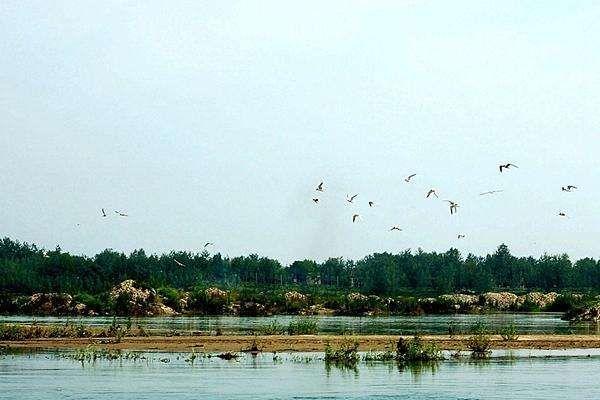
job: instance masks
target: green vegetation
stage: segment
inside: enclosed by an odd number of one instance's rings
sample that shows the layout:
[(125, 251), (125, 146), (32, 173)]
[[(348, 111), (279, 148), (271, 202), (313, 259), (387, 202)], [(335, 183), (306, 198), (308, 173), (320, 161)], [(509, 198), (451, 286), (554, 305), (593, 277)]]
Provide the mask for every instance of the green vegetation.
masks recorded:
[(43, 325), (35, 323), (31, 324), (14, 324), (0, 323), (0, 340), (13, 341), (48, 338), (85, 338), (89, 337), (106, 338), (113, 338), (116, 342), (120, 342), (123, 337), (131, 337), (148, 336), (148, 333), (138, 324), (134, 329), (129, 322), (125, 325), (117, 324), (115, 319), (112, 324), (105, 328), (95, 328), (79, 323), (75, 324), (70, 322), (64, 324), (54, 325)]
[(288, 325), (288, 334), (293, 335), (305, 335), (316, 334), (318, 331), (318, 327), (316, 319), (305, 317), (301, 317), (291, 321)]
[[(219, 254), (179, 252), (157, 255), (147, 255), (141, 248), (128, 255), (110, 250), (106, 250), (92, 257), (72, 255), (58, 248), (47, 252), (33, 245), (4, 238), (0, 243), (0, 291), (4, 293), (18, 293), (55, 292), (78, 293), (94, 296), (109, 291), (111, 287), (126, 279), (132, 279), (156, 288), (174, 307), (180, 298), (180, 289), (188, 290), (198, 285), (216, 284), (238, 287), (243, 284), (290, 286), (316, 286), (357, 291), (368, 294), (400, 296), (409, 293), (450, 293), (460, 290), (486, 291), (498, 288), (542, 291), (575, 289), (581, 291), (600, 287), (600, 263), (592, 258), (585, 258), (572, 263), (567, 255), (543, 255), (540, 259), (512, 256), (506, 245), (501, 245), (494, 254), (481, 257), (470, 254), (463, 258), (456, 248), (443, 253), (406, 250), (398, 254), (377, 253), (356, 261), (332, 258), (320, 264), (310, 260), (296, 261), (285, 267), (275, 260), (255, 255), (224, 258)], [(343, 297), (330, 296), (328, 306), (339, 307), (344, 301)], [(175, 265), (174, 258), (185, 264), (185, 268)], [(298, 302), (290, 301), (289, 308), (299, 307)], [(88, 297), (87, 302), (98, 301)]]
[(272, 320), (269, 324), (261, 326), (258, 331), (262, 335), (278, 335), (285, 334), (287, 331), (285, 327), (276, 320)]
[(411, 339), (406, 339), (400, 338), (397, 343), (396, 356), (397, 360), (401, 362), (433, 361), (440, 360), (443, 358), (439, 348), (435, 343), (425, 342), (418, 336), (416, 336)]
[(327, 343), (325, 349), (324, 361), (338, 366), (354, 367), (360, 359), (358, 352), (359, 344), (357, 340), (350, 338), (344, 338), (340, 345), (336, 348)]
[[(510, 309), (522, 311), (529, 310), (568, 311), (591, 299), (600, 285), (600, 262), (588, 257), (574, 263), (565, 255), (555, 256), (545, 255), (540, 258), (512, 256), (505, 245), (500, 245), (495, 253), (482, 257), (470, 254), (464, 257), (455, 248), (442, 253), (407, 250), (398, 254), (376, 253), (357, 261), (332, 258), (320, 263), (309, 260), (294, 261), (287, 267), (272, 259), (255, 255), (225, 258), (219, 254), (180, 252), (149, 256), (141, 248), (128, 255), (110, 250), (106, 250), (92, 257), (68, 254), (58, 247), (52, 251), (45, 251), (35, 246), (5, 238), (0, 241), (0, 313), (39, 313), (40, 308), (28, 303), (28, 296), (37, 293), (58, 293), (57, 298), (67, 304), (70, 300), (59, 297), (65, 292), (73, 296), (73, 303), (84, 305), (86, 309), (100, 314), (135, 315), (130, 294), (122, 293), (113, 299), (109, 295), (111, 288), (125, 280), (133, 278), (141, 288), (156, 288), (151, 297), (176, 311), (198, 314), (231, 314), (253, 316), (257, 315), (314, 313), (316, 306), (347, 315), (374, 313), (408, 314), (466, 312), (447, 299), (431, 302), (420, 302), (418, 298), (456, 292), (480, 293), (492, 290), (511, 290), (521, 293), (534, 290), (565, 292), (555, 302), (541, 305), (529, 299)], [(77, 314), (72, 308), (66, 306), (43, 312), (55, 314)], [(174, 258), (185, 264), (184, 268), (175, 263)], [(589, 296), (570, 295), (575, 291)]]
[(519, 336), (515, 325), (516, 324), (512, 323), (502, 327), (499, 332), (499, 333), (504, 341), (514, 341), (518, 340)]
[(485, 359), (489, 357), (491, 353), (491, 339), (489, 335), (489, 331), (487, 327), (483, 321), (478, 321), (472, 326), (471, 331), (471, 335), (468, 340), (467, 345), (471, 353), (471, 357), (475, 359)]

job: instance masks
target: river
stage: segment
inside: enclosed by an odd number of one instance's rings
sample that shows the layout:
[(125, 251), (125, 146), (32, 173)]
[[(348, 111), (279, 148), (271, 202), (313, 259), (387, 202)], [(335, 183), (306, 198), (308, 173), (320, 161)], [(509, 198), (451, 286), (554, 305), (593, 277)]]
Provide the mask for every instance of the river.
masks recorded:
[[(394, 363), (360, 363), (356, 369), (329, 368), (313, 353), (280, 355), (276, 361), (268, 352), (255, 357), (245, 355), (236, 361), (200, 358), (192, 365), (181, 356), (165, 353), (145, 353), (145, 359), (108, 361), (99, 360), (91, 364), (82, 364), (71, 359), (59, 357), (55, 353), (7, 354), (0, 356), (0, 399), (28, 399), (45, 400), (68, 399), (105, 399), (110, 400), (133, 399), (320, 399), (524, 399), (600, 399), (600, 386), (596, 383), (600, 368), (600, 358), (597, 351), (591, 350), (592, 357), (564, 357), (540, 353), (540, 357), (511, 359), (497, 358), (484, 362), (448, 360), (435, 364), (400, 368)], [(570, 355), (591, 353), (586, 350), (579, 350)]]
[[(519, 334), (545, 333), (552, 334), (598, 334), (597, 326), (588, 324), (571, 325), (567, 322), (560, 319), (561, 313), (490, 313), (481, 315), (467, 314), (445, 315), (354, 317), (346, 316), (316, 316), (320, 333), (339, 333), (344, 332), (360, 334), (447, 334), (450, 324), (457, 331), (466, 331), (479, 320), (484, 321), (490, 328), (498, 328), (510, 324), (514, 324)], [(140, 323), (147, 329), (191, 331), (200, 331), (205, 332), (219, 329), (224, 332), (241, 333), (259, 332), (261, 326), (265, 326), (275, 320), (285, 326), (293, 319), (298, 317), (290, 316), (258, 317), (209, 316), (177, 316), (175, 317), (153, 317), (132, 319), (133, 324)], [(106, 326), (112, 323), (113, 317), (37, 317), (18, 315), (16, 316), (0, 316), (0, 322), (9, 323), (30, 323), (34, 321), (40, 324), (61, 324), (67, 322), (80, 322), (94, 326)], [(124, 323), (126, 318), (118, 318), (117, 322)]]

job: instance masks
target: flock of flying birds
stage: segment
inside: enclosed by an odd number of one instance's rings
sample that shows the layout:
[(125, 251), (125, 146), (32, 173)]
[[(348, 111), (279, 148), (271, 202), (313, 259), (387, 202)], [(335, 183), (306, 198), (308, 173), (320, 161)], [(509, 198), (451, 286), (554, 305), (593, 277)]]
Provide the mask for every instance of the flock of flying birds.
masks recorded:
[[(130, 217), (127, 213), (120, 211), (115, 210), (114, 212), (117, 216), (122, 217)], [(180, 267), (186, 267), (186, 264), (185, 264), (178, 260), (174, 258), (173, 259), (174, 263)], [(105, 208), (101, 208), (101, 214), (102, 218), (106, 218), (109, 216), (108, 215)], [(210, 246), (214, 246), (214, 243), (210, 242), (205, 242), (203, 246), (204, 250), (205, 249)]]
[[(446, 199), (443, 201), (448, 203), (450, 215), (457, 213), (460, 206), (456, 201)], [(504, 173), (504, 171), (513, 168), (519, 168), (518, 166), (512, 163), (507, 163), (498, 165), (499, 173)], [(440, 198), (436, 190), (432, 188), (427, 191), (424, 198), (433, 198), (431, 197)], [(571, 192), (578, 189), (577, 186), (571, 185), (561, 187), (562, 192)], [(491, 190), (479, 194), (480, 196), (493, 195), (504, 191), (502, 190)], [(354, 200), (358, 197), (358, 193), (351, 196), (346, 196), (346, 201), (349, 203), (354, 203)], [(325, 191), (324, 182), (320, 182), (315, 190), (321, 193)], [(411, 183), (411, 180), (418, 174), (414, 173), (407, 176), (404, 180), (407, 183)], [(353, 223), (357, 222), (361, 216), (358, 214), (352, 214), (352, 221)], [(394, 225), (388, 230), (393, 231), (402, 231), (401, 227)], [(563, 211), (559, 211), (557, 216), (568, 218), (567, 214)], [(463, 239), (467, 236), (464, 234), (458, 234), (456, 239)], [(319, 198), (315, 196), (312, 200), (315, 204), (319, 204)], [(369, 208), (375, 205), (374, 201), (368, 201)]]
[[(446, 199), (447, 200), (442, 200), (448, 203), (450, 215), (457, 213), (460, 206), (456, 201)], [(518, 168), (518, 166), (511, 163), (498, 165), (500, 173), (501, 173), (512, 168)], [(439, 197), (436, 189), (432, 188), (427, 191), (425, 198)], [(571, 192), (578, 189), (577, 186), (571, 185), (561, 187), (562, 192)], [(479, 194), (480, 196), (493, 195), (504, 191), (502, 190), (491, 190)], [(353, 204), (359, 194), (355, 194), (351, 196), (346, 196), (346, 202)], [(315, 190), (321, 193), (325, 192), (324, 182), (320, 182)], [(122, 211), (114, 210), (114, 213), (119, 217), (128, 217), (129, 215)], [(414, 173), (407, 176), (404, 180), (407, 183), (411, 183), (412, 179), (418, 174)], [(180, 267), (186, 267), (186, 264), (174, 258), (173, 259), (174, 263)], [(352, 221), (354, 223), (360, 219), (360, 214), (352, 214)], [(388, 230), (393, 231), (402, 231), (401, 227), (394, 225)], [(104, 208), (101, 208), (101, 214), (102, 218), (107, 218), (108, 214)], [(557, 216), (568, 218), (567, 214), (561, 210)], [(205, 249), (210, 246), (214, 246), (214, 243), (210, 242), (206, 242), (203, 247)], [(458, 234), (456, 239), (463, 239), (467, 236), (464, 234)], [(315, 204), (319, 204), (319, 198), (315, 196), (312, 200)], [(368, 201), (368, 206), (371, 207), (375, 206), (375, 201)]]

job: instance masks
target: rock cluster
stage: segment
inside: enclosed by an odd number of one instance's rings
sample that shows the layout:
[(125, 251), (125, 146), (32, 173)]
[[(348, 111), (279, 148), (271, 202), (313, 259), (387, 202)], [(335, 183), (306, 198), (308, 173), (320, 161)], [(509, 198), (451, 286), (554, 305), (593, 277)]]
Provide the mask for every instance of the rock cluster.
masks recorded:
[(161, 302), (154, 289), (150, 288), (144, 288), (138, 285), (135, 281), (130, 279), (122, 282), (118, 285), (114, 286), (110, 292), (110, 297), (111, 301), (117, 303), (121, 307), (126, 308), (127, 314), (138, 316), (168, 316), (177, 314), (173, 309), (165, 305)]
[(23, 310), (29, 313), (47, 315), (89, 315), (94, 312), (88, 310), (85, 304), (76, 302), (71, 295), (63, 293), (34, 293), (22, 306)]

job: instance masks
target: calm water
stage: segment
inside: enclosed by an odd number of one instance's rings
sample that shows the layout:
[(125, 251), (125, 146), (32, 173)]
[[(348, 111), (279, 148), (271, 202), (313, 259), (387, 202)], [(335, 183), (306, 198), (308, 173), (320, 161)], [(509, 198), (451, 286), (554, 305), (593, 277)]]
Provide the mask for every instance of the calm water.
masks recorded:
[[(214, 358), (197, 360), (193, 367), (173, 354), (152, 353), (148, 360), (128, 361), (101, 361), (83, 366), (77, 362), (47, 353), (38, 353), (32, 355), (0, 356), (0, 399), (151, 399), (322, 399), (546, 399), (600, 399), (600, 385), (596, 384), (600, 368), (600, 358), (567, 358), (561, 357), (511, 360), (496, 359), (483, 363), (464, 361), (445, 361), (433, 366), (424, 366), (401, 369), (392, 363), (362, 363), (354, 370), (327, 369), (322, 361), (303, 362), (302, 358), (312, 355), (283, 355), (281, 360), (274, 362), (272, 354), (264, 354), (254, 358), (248, 355), (236, 361), (225, 361)], [(157, 360), (167, 356), (171, 362), (165, 363)]]
[[(453, 324), (459, 329), (466, 330), (478, 320), (483, 320), (491, 327), (500, 327), (511, 323), (515, 324), (519, 333), (571, 333), (594, 334), (599, 333), (596, 326), (591, 327), (587, 324), (569, 325), (569, 323), (560, 319), (561, 313), (496, 313), (480, 315), (437, 315), (415, 316), (364, 317), (322, 316), (317, 317), (319, 330), (324, 333), (339, 333), (343, 331), (368, 334), (447, 334), (449, 322)], [(135, 319), (134, 323), (139, 322), (146, 328), (150, 328), (167, 330), (172, 329), (191, 331), (210, 331), (219, 328), (224, 332), (238, 332), (242, 333), (258, 331), (261, 327), (275, 320), (285, 326), (294, 316), (260, 317), (233, 317), (227, 316), (195, 317), (179, 316), (177, 317), (156, 317)], [(112, 317), (85, 317), (81, 318), (14, 316), (0, 316), (0, 322), (13, 322), (30, 323), (34, 320), (41, 324), (51, 323), (78, 322), (98, 326), (108, 325), (113, 321)], [(124, 318), (118, 321), (125, 322)]]

